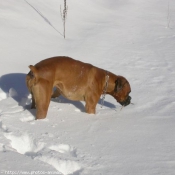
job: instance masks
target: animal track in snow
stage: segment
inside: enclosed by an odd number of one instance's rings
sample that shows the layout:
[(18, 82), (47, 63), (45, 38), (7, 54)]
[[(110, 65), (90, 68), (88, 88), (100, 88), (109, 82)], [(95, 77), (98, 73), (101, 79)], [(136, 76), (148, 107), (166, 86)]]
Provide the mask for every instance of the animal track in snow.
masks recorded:
[[(35, 117), (32, 115), (28, 115), (30, 116), (25, 116), (19, 119), (23, 122), (31, 122), (35, 121)], [(31, 124), (33, 124), (32, 122)]]
[(26, 133), (22, 134), (4, 133), (5, 137), (11, 141), (11, 145), (13, 149), (15, 149), (18, 153), (23, 154), (32, 153), (30, 152), (36, 153), (42, 149), (44, 148), (44, 143), (40, 142), (37, 142), (33, 137)]
[(5, 152), (6, 151), (5, 146), (5, 145), (0, 143), (0, 152)]
[(79, 164), (79, 163), (73, 160), (68, 160), (68, 158), (71, 159), (77, 157), (76, 154), (76, 148), (75, 150), (72, 146), (65, 144), (60, 144), (58, 145), (51, 145), (49, 148), (50, 150), (55, 151), (57, 152), (65, 155), (66, 159), (60, 159), (56, 157), (58, 156), (43, 156), (39, 158), (41, 160), (50, 164), (57, 169), (57, 170), (65, 175), (70, 174), (72, 174), (76, 172), (81, 170), (82, 168)]
[[(36, 159), (46, 163), (52, 166), (57, 170), (65, 175), (72, 174), (81, 170), (82, 168), (76, 160), (76, 150), (72, 147), (66, 144), (52, 145), (49, 148), (45, 147), (45, 143), (41, 142), (39, 142), (31, 135), (27, 133), (15, 133), (12, 132), (8, 133), (4, 133), (5, 137), (10, 140), (11, 147), (19, 153), (24, 154), (32, 158), (32, 159)], [(5, 149), (4, 145), (0, 145), (0, 151), (5, 151)], [(3, 128), (2, 122), (0, 122), (0, 128)]]
[(51, 133), (45, 132), (47, 133), (42, 134), (42, 136), (46, 136), (54, 138), (53, 137), (55, 136)]
[(63, 160), (53, 156), (54, 157), (48, 156), (42, 156), (38, 158), (36, 159), (38, 159), (53, 166), (54, 168), (65, 175), (73, 174), (74, 173), (81, 170), (82, 169), (80, 165), (76, 161), (68, 160)]
[(76, 112), (81, 112), (81, 110), (79, 109), (75, 109)]
[(0, 89), (0, 101), (6, 99), (7, 98), (7, 94)]
[(56, 151), (60, 153), (72, 155), (72, 156), (76, 157), (76, 150), (72, 147), (70, 145), (64, 144), (60, 144), (58, 145), (53, 145), (48, 148), (55, 151)]
[(2, 113), (3, 114), (12, 114), (24, 111), (24, 108), (21, 106), (16, 105), (16, 106), (11, 107), (10, 109), (8, 108), (3, 110)]
[(14, 97), (18, 96), (18, 94), (14, 88), (10, 88), (9, 91), (9, 97)]
[(8, 132), (8, 131), (7, 127), (3, 124), (1, 120), (0, 121), (0, 130), (2, 130), (4, 132)]

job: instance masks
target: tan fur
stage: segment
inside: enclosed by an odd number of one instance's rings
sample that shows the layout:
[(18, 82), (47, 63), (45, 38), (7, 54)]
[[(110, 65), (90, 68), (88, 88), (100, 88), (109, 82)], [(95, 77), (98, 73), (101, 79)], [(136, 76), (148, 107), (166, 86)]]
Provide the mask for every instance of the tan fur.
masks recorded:
[[(31, 71), (27, 74), (26, 79), (26, 83), (29, 90), (32, 95), (32, 108), (36, 108), (36, 119), (42, 119), (46, 117), (51, 96), (54, 98), (62, 95), (67, 98), (71, 100), (86, 101), (85, 109), (87, 113), (95, 113), (95, 109), (101, 95), (102, 94), (106, 84), (106, 76), (109, 75), (108, 86), (106, 93), (112, 95), (119, 103), (127, 99), (130, 91), (131, 91), (129, 83), (124, 77), (116, 75), (112, 73), (96, 67), (90, 64), (84, 63), (74, 59), (67, 57), (52, 57), (54, 58), (49, 58), (42, 61), (38, 63), (34, 66), (30, 65), (29, 67)], [(120, 84), (124, 86), (122, 88), (119, 92), (115, 91), (115, 81), (120, 79)], [(56, 87), (56, 90), (52, 93), (53, 87)]]

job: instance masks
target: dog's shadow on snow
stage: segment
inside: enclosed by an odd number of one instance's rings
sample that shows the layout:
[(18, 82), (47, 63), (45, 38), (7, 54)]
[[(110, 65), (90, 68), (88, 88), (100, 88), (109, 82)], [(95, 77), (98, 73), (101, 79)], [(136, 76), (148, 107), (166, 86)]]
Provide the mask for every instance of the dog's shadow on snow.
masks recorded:
[[(18, 105), (23, 107), (23, 108), (28, 110), (33, 116), (35, 116), (36, 110), (30, 109), (31, 103), (31, 97), (29, 97), (30, 94), (27, 88), (25, 80), (26, 74), (22, 73), (10, 73), (12, 74), (7, 74), (0, 77), (0, 86), (1, 90), (3, 90), (7, 97), (10, 97), (17, 101)], [(50, 100), (59, 103), (68, 103), (73, 105), (80, 110), (80, 111), (85, 112), (85, 109), (84, 104), (80, 101), (72, 101), (67, 99), (62, 96), (60, 96), (60, 97), (56, 99), (52, 99)], [(109, 102), (105, 101), (104, 104), (104, 106), (111, 108), (115, 108), (115, 105)], [(101, 100), (100, 99), (98, 103), (101, 104)]]
[(7, 74), (0, 77), (0, 88), (6, 93), (7, 97), (11, 97), (18, 102), (19, 105), (21, 106), (25, 105), (26, 102), (28, 98), (29, 92), (26, 86), (25, 80), (26, 74), (20, 73), (10, 73), (12, 74)]
[[(50, 100), (56, 102), (61, 103), (72, 104), (73, 105), (77, 108), (82, 112), (85, 112), (85, 104), (82, 103), (84, 102), (78, 101), (74, 101), (64, 98), (62, 95), (56, 98)], [(109, 102), (105, 101), (104, 100), (104, 105), (103, 106), (111, 108), (115, 108), (116, 106), (113, 104)], [(101, 98), (98, 102), (98, 103), (100, 106), (102, 102)]]
[(10, 73), (12, 74), (7, 74), (0, 77), (0, 89), (5, 93), (7, 98), (13, 98), (18, 104), (18, 105), (23, 107), (25, 111), (26, 108), (33, 116), (35, 116), (35, 114), (34, 110), (30, 110), (28, 103), (31, 103), (31, 100), (27, 97), (29, 96), (29, 92), (26, 86), (25, 80), (26, 74), (20, 73)]

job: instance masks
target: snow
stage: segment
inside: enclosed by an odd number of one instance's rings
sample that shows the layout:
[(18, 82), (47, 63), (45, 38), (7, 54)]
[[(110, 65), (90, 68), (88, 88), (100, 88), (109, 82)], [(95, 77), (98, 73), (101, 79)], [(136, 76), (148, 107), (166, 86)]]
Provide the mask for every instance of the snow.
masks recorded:
[[(40, 174), (40, 172), (66, 175), (70, 174), (77, 175), (141, 175), (172, 175), (175, 171), (175, 129), (174, 125), (175, 121), (175, 58), (175, 1), (171, 0), (112, 0), (108, 1), (102, 0), (67, 1), (68, 9), (66, 25), (66, 39), (62, 37), (63, 29), (60, 13), (60, 5), (63, 10), (63, 0), (17, 0), (1, 0), (0, 7), (0, 39), (1, 56), (0, 63), (0, 165), (0, 174), (17, 173), (22, 173), (26, 172)], [(28, 66), (48, 57), (65, 55), (91, 64), (127, 78), (131, 85), (132, 104), (122, 109), (120, 105), (111, 96), (106, 96), (103, 109), (99, 102), (95, 116), (84, 113), (84, 102), (66, 100), (62, 97), (52, 100), (49, 107), (47, 118), (43, 120), (35, 120), (35, 109), (30, 109), (31, 97), (25, 85), (25, 76), (29, 70)]]

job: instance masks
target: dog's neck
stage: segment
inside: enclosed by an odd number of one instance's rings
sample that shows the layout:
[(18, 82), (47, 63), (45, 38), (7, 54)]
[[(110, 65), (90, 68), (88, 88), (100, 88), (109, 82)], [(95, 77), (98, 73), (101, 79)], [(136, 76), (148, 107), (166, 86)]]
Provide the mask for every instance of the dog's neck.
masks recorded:
[(108, 76), (109, 72), (107, 70), (106, 72), (105, 79), (105, 83), (103, 89), (103, 94), (105, 95), (107, 93), (108, 87), (109, 75)]
[(105, 93), (108, 94), (112, 95), (114, 93), (115, 83), (116, 79), (117, 81), (118, 76), (110, 72), (105, 71), (107, 72), (105, 75), (105, 81), (103, 90), (103, 94), (104, 92), (105, 87), (106, 89)]

